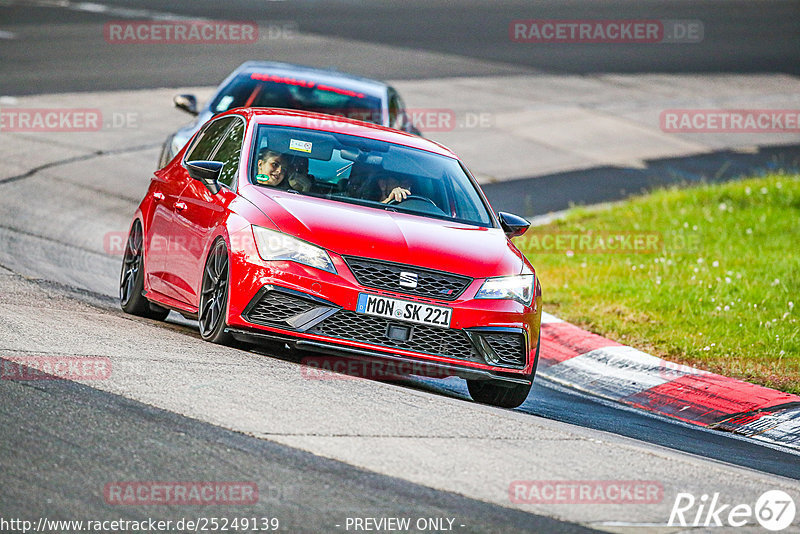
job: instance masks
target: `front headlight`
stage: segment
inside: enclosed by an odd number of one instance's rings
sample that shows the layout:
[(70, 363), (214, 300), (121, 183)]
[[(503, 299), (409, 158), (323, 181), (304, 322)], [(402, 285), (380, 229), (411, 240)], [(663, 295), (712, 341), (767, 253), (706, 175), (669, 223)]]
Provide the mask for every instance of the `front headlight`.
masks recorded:
[(257, 250), (261, 258), (267, 261), (292, 261), (336, 274), (336, 270), (327, 252), (321, 248), (281, 232), (253, 225), (253, 231)]
[(531, 304), (534, 291), (534, 285), (535, 275), (522, 275), (491, 278), (487, 279), (475, 296), (476, 299), (496, 299), (513, 300), (527, 306)]

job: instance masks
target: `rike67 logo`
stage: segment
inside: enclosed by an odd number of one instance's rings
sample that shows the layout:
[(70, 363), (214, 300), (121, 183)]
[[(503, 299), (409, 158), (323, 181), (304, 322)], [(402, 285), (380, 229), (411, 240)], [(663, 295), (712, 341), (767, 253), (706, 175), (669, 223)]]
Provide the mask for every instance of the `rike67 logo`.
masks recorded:
[(762, 494), (753, 507), (749, 504), (741, 504), (735, 505), (721, 501), (719, 492), (710, 496), (704, 493), (698, 500), (691, 493), (678, 493), (669, 518), (669, 526), (696, 527), (741, 527), (757, 524), (770, 531), (782, 531), (791, 525), (795, 518), (796, 512), (796, 506), (792, 497), (782, 490), (771, 490)]

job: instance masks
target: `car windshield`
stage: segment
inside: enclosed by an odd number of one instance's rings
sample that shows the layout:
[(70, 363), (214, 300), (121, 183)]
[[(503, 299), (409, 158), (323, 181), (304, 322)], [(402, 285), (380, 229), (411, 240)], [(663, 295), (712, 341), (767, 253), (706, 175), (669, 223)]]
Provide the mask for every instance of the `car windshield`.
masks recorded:
[[(300, 128), (260, 125), (255, 139), (251, 182), (257, 185), (294, 190), (301, 194), (400, 212), (488, 227), (492, 226), (491, 216), (474, 183), (457, 159), (396, 144), (351, 135)], [(403, 190), (402, 199), (399, 203), (392, 193), (398, 189)]]
[(281, 76), (265, 73), (244, 73), (234, 78), (227, 86), (222, 89), (209, 106), (214, 115), (238, 107), (272, 107), (301, 110), (331, 114), (375, 123), (382, 124), (382, 106), (379, 98), (356, 91), (295, 77)]

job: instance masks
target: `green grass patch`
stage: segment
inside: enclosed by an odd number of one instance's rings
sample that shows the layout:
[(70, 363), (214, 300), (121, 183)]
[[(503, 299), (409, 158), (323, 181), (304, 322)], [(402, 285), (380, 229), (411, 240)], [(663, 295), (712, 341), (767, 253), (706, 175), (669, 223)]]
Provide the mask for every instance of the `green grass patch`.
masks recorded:
[(800, 395), (800, 175), (782, 175), (698, 187), (662, 190), (602, 209), (571, 209), (564, 220), (531, 229), (515, 242), (535, 267), (542, 283), (545, 311), (597, 333), (666, 359)]

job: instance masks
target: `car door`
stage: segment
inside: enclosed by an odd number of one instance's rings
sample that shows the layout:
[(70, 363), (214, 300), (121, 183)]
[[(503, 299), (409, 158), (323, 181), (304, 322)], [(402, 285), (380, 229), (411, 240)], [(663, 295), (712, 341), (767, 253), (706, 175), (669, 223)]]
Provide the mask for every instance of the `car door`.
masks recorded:
[(179, 283), (175, 285), (181, 299), (195, 306), (199, 304), (199, 295), (205, 263), (206, 253), (218, 225), (224, 223), (227, 217), (228, 207), (235, 198), (236, 182), (240, 162), (245, 131), (245, 122), (242, 117), (233, 117), (223, 137), (214, 150), (206, 159), (223, 163), (218, 182), (222, 189), (216, 194), (212, 194), (201, 181), (190, 180), (180, 196), (179, 203), (184, 207), (176, 215), (176, 224), (179, 230), (175, 248), (181, 252), (177, 255), (181, 261), (173, 269), (179, 278)]
[[(159, 291), (167, 296), (185, 302), (191, 302), (185, 299), (188, 289), (185, 272), (191, 263), (191, 250), (202, 245), (192, 242), (192, 236), (186, 233), (186, 213), (188, 206), (182, 195), (183, 191), (196, 181), (189, 176), (186, 167), (182, 164), (174, 168), (176, 183), (180, 182), (180, 188), (173, 189), (175, 195), (166, 197), (161, 201), (165, 207), (163, 222), (157, 230), (159, 240), (167, 243), (166, 252), (163, 256), (163, 265), (161, 273), (161, 283)], [(217, 147), (224, 137), (232, 121), (230, 116), (210, 122), (202, 128), (187, 151), (183, 161), (207, 160), (212, 157)]]
[(152, 198), (152, 208), (150, 220), (146, 227), (147, 231), (145, 244), (146, 250), (146, 263), (147, 287), (152, 291), (171, 296), (165, 281), (169, 274), (165, 270), (166, 258), (169, 253), (170, 227), (173, 221), (173, 206), (187, 182), (182, 168), (174, 167), (157, 171), (153, 177), (149, 193)]

